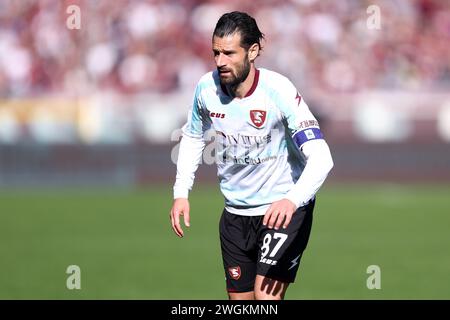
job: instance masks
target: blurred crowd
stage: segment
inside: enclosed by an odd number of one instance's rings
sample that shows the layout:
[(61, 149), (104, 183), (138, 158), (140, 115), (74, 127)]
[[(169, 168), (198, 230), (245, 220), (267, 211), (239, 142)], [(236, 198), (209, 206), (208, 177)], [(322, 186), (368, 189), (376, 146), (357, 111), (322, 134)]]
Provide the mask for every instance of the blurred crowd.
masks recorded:
[[(4, 98), (50, 95), (75, 96), (86, 95), (99, 90), (110, 90), (123, 94), (148, 93), (167, 93), (192, 90), (201, 75), (214, 68), (211, 46), (211, 34), (220, 15), (226, 12), (236, 10), (246, 11), (255, 17), (266, 38), (257, 66), (265, 67), (288, 75), (302, 91), (315, 89), (335, 93), (377, 89), (427, 90), (445, 90), (450, 84), (450, 1), (428, 0), (383, 1), (379, 0), (367, 1), (352, 0), (344, 1), (292, 0), (288, 1), (196, 0), (97, 0), (60, 1), (48, 0), (0, 0), (0, 98)], [(71, 4), (80, 7), (80, 29), (68, 29), (67, 20), (73, 13), (66, 11)], [(374, 4), (380, 11), (379, 28), (369, 28), (367, 21), (376, 18), (367, 8)]]

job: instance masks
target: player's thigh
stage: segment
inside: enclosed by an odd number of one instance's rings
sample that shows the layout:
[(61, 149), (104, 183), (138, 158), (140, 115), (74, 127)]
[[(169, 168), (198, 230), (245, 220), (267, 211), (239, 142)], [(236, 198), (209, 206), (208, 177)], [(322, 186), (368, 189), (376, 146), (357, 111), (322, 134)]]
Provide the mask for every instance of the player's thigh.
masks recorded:
[(280, 300), (284, 299), (284, 296), (289, 285), (289, 283), (284, 282), (266, 277), (261, 275), (257, 275), (255, 281), (254, 295), (256, 300)]
[(254, 291), (250, 291), (248, 292), (228, 292), (229, 300), (255, 300)]

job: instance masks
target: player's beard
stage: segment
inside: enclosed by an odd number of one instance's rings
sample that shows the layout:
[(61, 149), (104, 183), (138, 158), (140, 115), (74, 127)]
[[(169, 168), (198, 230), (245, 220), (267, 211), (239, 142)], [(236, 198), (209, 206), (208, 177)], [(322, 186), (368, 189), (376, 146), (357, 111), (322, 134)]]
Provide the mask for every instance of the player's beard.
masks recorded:
[(248, 54), (247, 54), (244, 59), (243, 63), (240, 65), (236, 67), (236, 71), (231, 70), (231, 77), (225, 79), (221, 77), (219, 77), (221, 84), (228, 87), (232, 90), (234, 91), (247, 77), (250, 71), (251, 66), (249, 61), (248, 58)]

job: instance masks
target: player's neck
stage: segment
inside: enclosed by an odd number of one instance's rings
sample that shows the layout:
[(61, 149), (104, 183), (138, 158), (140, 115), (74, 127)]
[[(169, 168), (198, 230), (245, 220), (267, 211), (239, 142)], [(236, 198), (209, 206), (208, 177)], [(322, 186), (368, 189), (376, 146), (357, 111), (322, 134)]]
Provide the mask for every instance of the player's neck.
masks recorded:
[(242, 98), (246, 97), (249, 92), (253, 86), (255, 79), (256, 68), (255, 67), (253, 63), (252, 62), (249, 73), (246, 79), (237, 86), (237, 87), (233, 88), (227, 87), (227, 89), (229, 92), (233, 97)]

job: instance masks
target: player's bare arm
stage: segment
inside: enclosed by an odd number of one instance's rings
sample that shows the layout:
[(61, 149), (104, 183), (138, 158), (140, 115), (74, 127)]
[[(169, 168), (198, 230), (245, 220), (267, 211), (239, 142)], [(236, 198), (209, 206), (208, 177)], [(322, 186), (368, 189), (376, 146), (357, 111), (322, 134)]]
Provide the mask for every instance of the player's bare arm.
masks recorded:
[(184, 198), (178, 198), (174, 200), (172, 208), (170, 213), (170, 217), (172, 225), (173, 230), (177, 236), (182, 237), (184, 236), (184, 232), (181, 227), (180, 220), (180, 216), (183, 216), (185, 226), (188, 227), (190, 226), (190, 217), (189, 213), (190, 209), (188, 199)]

